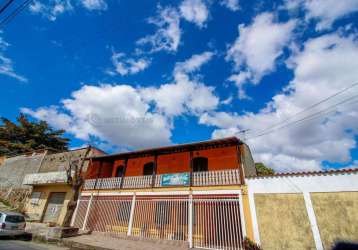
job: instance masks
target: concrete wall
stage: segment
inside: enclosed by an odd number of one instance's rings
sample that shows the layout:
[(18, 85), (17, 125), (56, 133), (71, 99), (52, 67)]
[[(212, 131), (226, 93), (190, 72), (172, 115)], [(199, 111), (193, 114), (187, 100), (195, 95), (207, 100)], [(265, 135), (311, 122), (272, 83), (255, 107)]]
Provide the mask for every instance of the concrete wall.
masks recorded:
[(305, 207), (305, 204), (303, 196), (299, 194), (257, 194), (255, 197), (255, 201), (258, 224), (260, 231), (261, 244), (264, 250), (289, 249), (315, 249), (315, 245), (309, 221)]
[(31, 204), (30, 200), (31, 198), (31, 194), (26, 203), (25, 209), (25, 213), (29, 216), (31, 220), (36, 221), (41, 221), (46, 209), (47, 203), (51, 193), (54, 192), (66, 192), (66, 195), (63, 207), (62, 207), (59, 218), (57, 222), (58, 225), (61, 225), (63, 222), (65, 214), (66, 214), (67, 208), (68, 203), (72, 197), (73, 194), (71, 189), (70, 186), (66, 185), (46, 185), (42, 186), (34, 186), (32, 192), (41, 192), (41, 195), (39, 201), (37, 205)]
[[(74, 150), (66, 152), (61, 153), (49, 154), (46, 155), (43, 160), (41, 166), (39, 170), (40, 173), (51, 172), (59, 171), (63, 171), (69, 168), (69, 160), (73, 160), (85, 157), (85, 154), (87, 150), (87, 148), (81, 148), (83, 149)], [(85, 172), (86, 170), (88, 165), (88, 161), (86, 161), (84, 167)]]
[(336, 240), (346, 240), (358, 242), (358, 192), (341, 192), (337, 193), (312, 193), (311, 197), (323, 245), (325, 249), (330, 249)]
[(331, 246), (338, 240), (358, 241), (358, 169), (357, 171), (344, 173), (332, 173), (317, 175), (310, 175), (262, 177), (248, 178), (246, 182), (248, 186), (248, 195), (252, 221), (254, 240), (258, 243), (262, 245), (263, 249), (331, 249)]
[(15, 157), (7, 158), (1, 166), (0, 177), (0, 183), (2, 187), (7, 186), (12, 186), (16, 188), (22, 187), (25, 188), (31, 188), (28, 186), (24, 186), (22, 185), (24, 177), (28, 174), (37, 173), (40, 167), (41, 162), (44, 156), (44, 152), (43, 154), (38, 154), (30, 156), (24, 155), (17, 156)]

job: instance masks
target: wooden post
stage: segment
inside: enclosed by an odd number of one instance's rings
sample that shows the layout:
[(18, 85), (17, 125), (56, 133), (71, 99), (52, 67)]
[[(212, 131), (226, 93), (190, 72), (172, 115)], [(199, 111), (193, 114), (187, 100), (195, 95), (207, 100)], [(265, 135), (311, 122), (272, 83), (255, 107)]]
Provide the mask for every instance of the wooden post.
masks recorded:
[(193, 153), (194, 152), (190, 151), (190, 187), (193, 186)]
[(154, 167), (152, 175), (152, 185), (151, 185), (153, 189), (155, 186), (156, 177), (157, 171), (157, 154), (155, 154), (154, 159)]
[(120, 189), (124, 188), (123, 187), (124, 180), (127, 169), (128, 158), (126, 158), (124, 162), (124, 170), (121, 178)]

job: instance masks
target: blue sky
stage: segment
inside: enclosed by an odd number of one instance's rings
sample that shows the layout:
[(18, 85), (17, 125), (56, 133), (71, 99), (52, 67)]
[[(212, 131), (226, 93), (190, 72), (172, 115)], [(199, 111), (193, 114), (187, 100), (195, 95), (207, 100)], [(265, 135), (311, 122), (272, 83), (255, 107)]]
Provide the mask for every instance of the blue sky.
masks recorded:
[[(35, 119), (44, 119), (55, 128), (67, 130), (66, 135), (72, 139), (71, 147), (78, 147), (90, 143), (111, 152), (232, 136), (237, 136), (247, 142), (253, 152), (255, 160), (263, 162), (279, 171), (296, 171), (358, 166), (357, 136), (358, 132), (357, 94), (358, 88), (354, 83), (358, 81), (358, 43), (357, 38), (358, 0), (335, 1), (331, 0), (247, 1), (237, 0), (128, 1), (106, 0), (34, 0), (24, 11), (2, 29), (0, 36), (0, 72), (1, 90), (0, 94), (1, 116), (13, 119), (22, 111)], [(306, 108), (330, 96), (316, 107)], [(13, 10), (9, 8), (2, 18)], [(248, 130), (244, 135), (241, 130)]]

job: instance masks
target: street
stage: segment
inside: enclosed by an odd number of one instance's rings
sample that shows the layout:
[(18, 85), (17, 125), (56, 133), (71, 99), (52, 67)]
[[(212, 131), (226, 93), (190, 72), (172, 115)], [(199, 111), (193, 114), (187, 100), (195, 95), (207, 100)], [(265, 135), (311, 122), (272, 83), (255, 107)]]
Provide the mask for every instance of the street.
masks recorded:
[(35, 243), (30, 241), (10, 240), (4, 239), (0, 239), (0, 250), (68, 250), (68, 248), (56, 246), (55, 245), (45, 244)]

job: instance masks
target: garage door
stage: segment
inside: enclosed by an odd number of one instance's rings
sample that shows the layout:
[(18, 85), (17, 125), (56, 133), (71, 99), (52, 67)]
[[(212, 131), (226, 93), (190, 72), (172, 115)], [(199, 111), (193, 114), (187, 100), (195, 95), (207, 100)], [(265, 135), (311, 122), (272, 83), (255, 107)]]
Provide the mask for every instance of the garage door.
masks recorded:
[(62, 208), (63, 207), (66, 193), (65, 192), (61, 193), (63, 192), (59, 193), (51, 193), (50, 196), (46, 210), (43, 220), (43, 222), (52, 222), (57, 223), (58, 218), (61, 212)]

